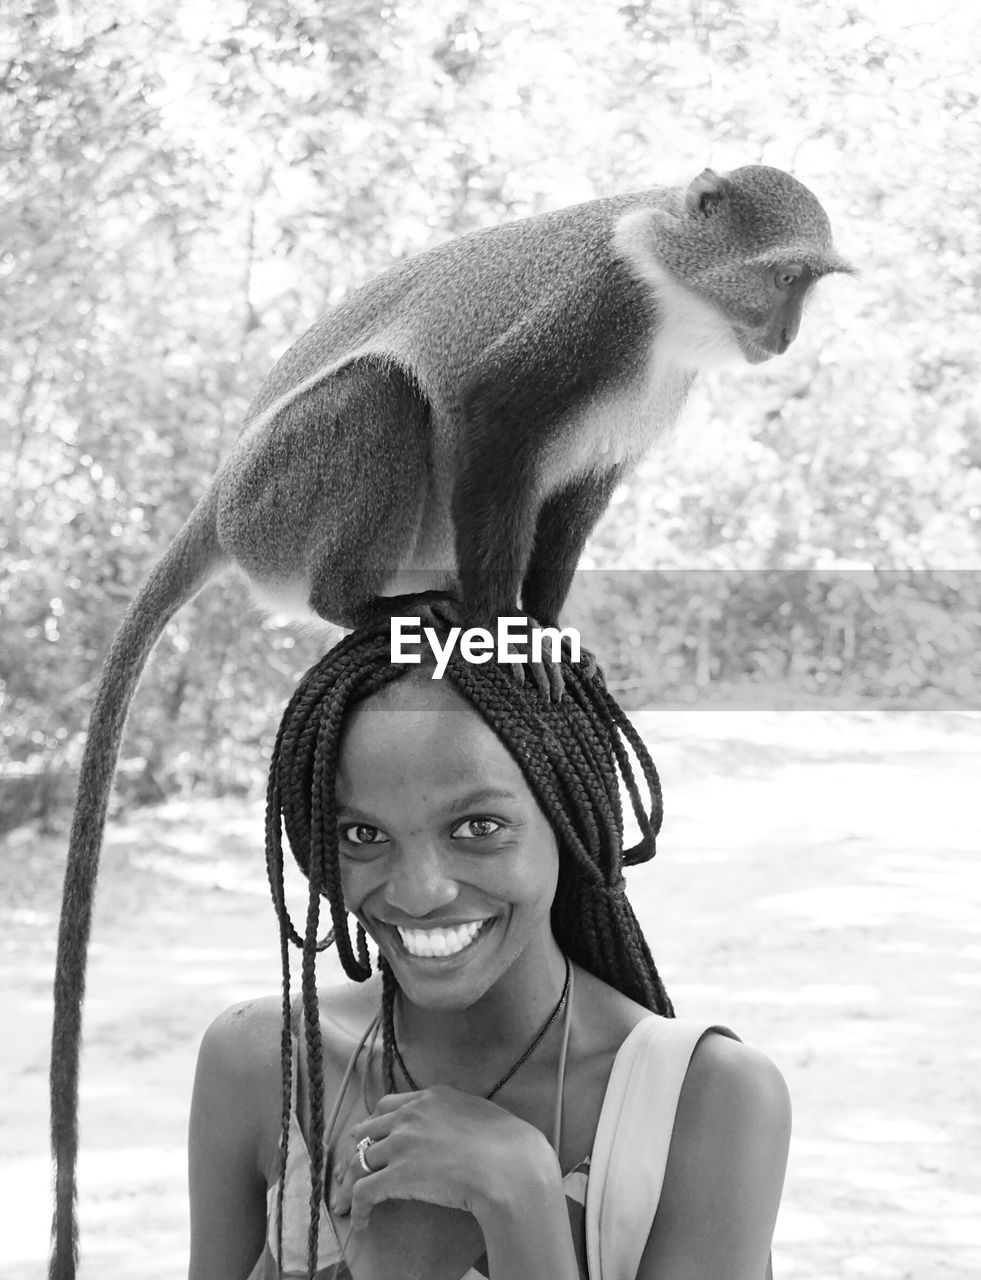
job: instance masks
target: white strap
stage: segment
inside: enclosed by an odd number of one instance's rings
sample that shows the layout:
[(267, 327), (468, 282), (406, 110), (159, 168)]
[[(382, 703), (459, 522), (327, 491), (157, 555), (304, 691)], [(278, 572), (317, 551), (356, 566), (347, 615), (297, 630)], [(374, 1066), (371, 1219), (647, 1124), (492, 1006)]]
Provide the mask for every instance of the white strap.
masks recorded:
[(652, 1015), (638, 1023), (624, 1041), (614, 1060), (592, 1149), (586, 1198), (586, 1243), (589, 1280), (634, 1280), (650, 1233), (661, 1192), (679, 1096), (694, 1049), (704, 1034), (711, 1030), (738, 1039), (728, 1028)]

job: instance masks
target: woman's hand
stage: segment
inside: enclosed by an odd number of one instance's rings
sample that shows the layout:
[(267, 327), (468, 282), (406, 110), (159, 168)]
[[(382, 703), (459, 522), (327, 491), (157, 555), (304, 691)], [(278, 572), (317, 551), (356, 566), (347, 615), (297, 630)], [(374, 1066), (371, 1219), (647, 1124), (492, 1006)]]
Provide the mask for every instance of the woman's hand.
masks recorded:
[[(424, 1090), (383, 1096), (370, 1116), (350, 1130), (349, 1157), (340, 1148), (330, 1202), (331, 1212), (341, 1217), (350, 1212), (352, 1231), (364, 1228), (373, 1206), (389, 1199), (419, 1200), (469, 1212), (479, 1221), (506, 1204), (520, 1203), (522, 1188), (562, 1187), (557, 1157), (539, 1130), (490, 1101), (441, 1085)], [(363, 1171), (356, 1144), (366, 1137), (372, 1140), (364, 1155), (371, 1172)]]

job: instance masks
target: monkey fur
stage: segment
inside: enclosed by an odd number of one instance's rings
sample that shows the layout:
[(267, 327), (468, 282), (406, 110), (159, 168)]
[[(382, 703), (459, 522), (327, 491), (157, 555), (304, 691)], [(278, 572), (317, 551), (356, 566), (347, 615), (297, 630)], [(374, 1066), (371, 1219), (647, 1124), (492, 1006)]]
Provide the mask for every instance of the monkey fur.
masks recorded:
[(466, 236), (401, 263), (359, 289), (314, 324), (273, 367), (248, 411), (239, 442), (126, 614), (107, 658), (86, 739), (70, 842), (58, 942), (51, 1077), (52, 1148), (57, 1173), (51, 1278), (73, 1278), (77, 1259), (76, 1184), (78, 1076), (86, 958), (98, 862), (108, 798), (127, 710), (148, 657), (168, 620), (223, 566), (234, 562), (246, 573), (261, 604), (350, 627), (370, 621), (384, 605), (405, 613), (418, 592), (452, 593), (473, 624), (522, 609), (543, 624), (555, 625), (584, 543), (621, 480), (679, 415), (697, 371), (743, 360), (755, 365), (785, 351), (798, 331), (804, 298), (819, 277), (852, 269), (834, 250), (828, 218), (811, 191), (779, 169), (751, 165), (720, 176), (708, 168), (689, 185), (597, 200)]

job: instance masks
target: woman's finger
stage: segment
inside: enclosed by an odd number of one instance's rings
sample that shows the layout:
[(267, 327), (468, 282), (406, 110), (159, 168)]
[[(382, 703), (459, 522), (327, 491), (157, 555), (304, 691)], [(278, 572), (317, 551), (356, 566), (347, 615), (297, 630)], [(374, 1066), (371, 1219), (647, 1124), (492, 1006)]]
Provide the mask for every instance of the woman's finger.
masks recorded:
[(407, 1103), (411, 1102), (420, 1097), (423, 1091), (417, 1090), (403, 1093), (389, 1094), (383, 1095), (376, 1104), (368, 1120), (361, 1123), (366, 1123), (373, 1118), (378, 1118), (396, 1111)]
[(383, 1140), (365, 1136), (356, 1142), (354, 1151), (350, 1163), (350, 1168), (355, 1180), (360, 1177), (377, 1172), (385, 1166), (384, 1153), (379, 1149), (384, 1145)]
[(351, 1197), (355, 1184), (371, 1174), (376, 1173), (387, 1165), (386, 1145), (384, 1139), (369, 1140), (359, 1153), (357, 1145), (349, 1158), (345, 1161), (339, 1161), (329, 1201), (331, 1211), (339, 1216), (343, 1216), (350, 1211)]
[(420, 1097), (419, 1091), (410, 1094), (398, 1095), (387, 1095), (382, 1098), (371, 1114), (351, 1127), (349, 1134), (355, 1144), (368, 1136), (376, 1142), (388, 1135), (397, 1121), (398, 1115), (404, 1105)]
[(371, 1210), (377, 1204), (389, 1199), (398, 1198), (405, 1198), (405, 1189), (400, 1187), (401, 1180), (387, 1166), (377, 1172), (358, 1179), (352, 1190), (350, 1203), (351, 1231), (360, 1231), (367, 1226)]

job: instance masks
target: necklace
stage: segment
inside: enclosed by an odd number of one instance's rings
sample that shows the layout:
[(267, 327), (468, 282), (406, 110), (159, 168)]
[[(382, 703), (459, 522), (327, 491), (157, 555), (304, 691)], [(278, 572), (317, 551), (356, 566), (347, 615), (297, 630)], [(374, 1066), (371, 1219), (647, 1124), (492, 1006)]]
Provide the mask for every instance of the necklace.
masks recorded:
[[(485, 1096), (488, 1101), (504, 1086), (540, 1045), (551, 1027), (559, 1015), (567, 999), (570, 985), (571, 969), (568, 958), (564, 956), (565, 962), (565, 978), (563, 987), (557, 1003), (546, 1021), (534, 1039), (516, 1061)], [(418, 1086), (407, 1069), (397, 1044), (393, 1016), (391, 1029), (393, 1053), (400, 1070), (412, 1090), (419, 1090)]]

